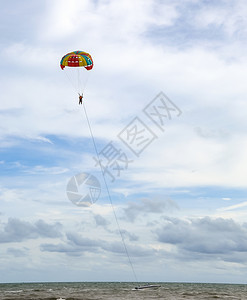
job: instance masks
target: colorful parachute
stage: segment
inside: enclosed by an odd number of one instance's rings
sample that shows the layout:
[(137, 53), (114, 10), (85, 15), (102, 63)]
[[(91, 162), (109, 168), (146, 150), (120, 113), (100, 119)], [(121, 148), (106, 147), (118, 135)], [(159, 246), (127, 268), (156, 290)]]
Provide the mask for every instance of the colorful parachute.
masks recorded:
[[(93, 60), (90, 54), (83, 51), (74, 51), (69, 53), (68, 53), (61, 58), (60, 65), (61, 69), (64, 70), (64, 74), (66, 75), (75, 91), (81, 95), (84, 91), (88, 81), (89, 75), (92, 73), (87, 71), (92, 69), (93, 67)], [(67, 68), (64, 67), (69, 67)]]
[(65, 66), (72, 67), (83, 67), (88, 70), (91, 70), (93, 67), (93, 62), (92, 58), (90, 54), (82, 51), (73, 51), (63, 56), (62, 60), (61, 58), (60, 66), (62, 70), (63, 68), (64, 70)]

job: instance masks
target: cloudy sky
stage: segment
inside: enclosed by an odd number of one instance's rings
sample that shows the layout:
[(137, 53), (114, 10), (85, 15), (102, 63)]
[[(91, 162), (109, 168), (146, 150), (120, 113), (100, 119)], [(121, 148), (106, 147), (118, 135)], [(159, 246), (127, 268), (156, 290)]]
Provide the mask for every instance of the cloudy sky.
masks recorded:
[[(245, 1), (169, 0), (94, 0), (50, 0), (8, 0), (1, 4), (0, 67), (1, 92), (0, 111), (0, 221), (0, 282), (47, 281), (135, 281), (122, 240), (123, 238), (138, 281), (176, 281), (244, 283), (247, 273), (247, 208), (246, 189), (247, 167), (246, 111), (247, 31), (247, 5)], [(88, 51), (94, 59), (94, 68), (90, 71), (82, 70), (80, 80), (83, 87), (86, 116), (82, 105), (78, 106), (77, 70), (61, 70), (59, 64), (63, 55), (74, 50)], [(93, 205), (85, 206), (85, 199), (94, 201)], [(97, 153), (90, 132), (91, 127)], [(100, 159), (104, 177), (99, 167)]]

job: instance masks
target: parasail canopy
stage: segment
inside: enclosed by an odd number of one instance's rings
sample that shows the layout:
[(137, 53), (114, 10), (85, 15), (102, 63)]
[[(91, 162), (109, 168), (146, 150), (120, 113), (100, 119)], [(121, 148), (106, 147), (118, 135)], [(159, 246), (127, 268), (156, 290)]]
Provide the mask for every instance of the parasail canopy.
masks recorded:
[(90, 54), (82, 51), (73, 51), (63, 56), (60, 63), (60, 66), (62, 70), (66, 67), (64, 66), (71, 67), (83, 67), (88, 70), (91, 70), (93, 67), (93, 62), (92, 58)]

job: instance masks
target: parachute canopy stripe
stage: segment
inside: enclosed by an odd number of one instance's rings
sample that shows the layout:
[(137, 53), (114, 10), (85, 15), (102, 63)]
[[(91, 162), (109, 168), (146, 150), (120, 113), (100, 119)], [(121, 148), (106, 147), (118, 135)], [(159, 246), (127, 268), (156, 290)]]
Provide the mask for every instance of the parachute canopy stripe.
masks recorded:
[(69, 55), (65, 57), (62, 62), (61, 65), (67, 66), (74, 67), (84, 66), (91, 65), (91, 61), (86, 56), (74, 55)]
[(88, 70), (91, 70), (93, 67), (93, 61), (91, 55), (85, 52), (81, 51), (73, 51), (63, 56), (60, 63), (60, 67), (64, 70), (65, 66), (72, 67), (84, 67)]

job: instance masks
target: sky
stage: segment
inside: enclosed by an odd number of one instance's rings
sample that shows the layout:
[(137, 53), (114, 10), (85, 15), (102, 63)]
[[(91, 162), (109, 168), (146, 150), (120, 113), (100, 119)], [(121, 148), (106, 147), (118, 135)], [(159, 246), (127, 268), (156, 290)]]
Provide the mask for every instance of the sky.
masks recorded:
[[(247, 203), (246, 194), (247, 162), (246, 76), (247, 64), (247, 6), (245, 1), (169, 0), (83, 0), (37, 0), (10, 0), (1, 2), (0, 46), (0, 77), (1, 83), (0, 122), (0, 282), (61, 281), (136, 281), (128, 259), (128, 254), (138, 281), (246, 283), (247, 274)], [(66, 68), (61, 71), (60, 62), (65, 53), (81, 50), (92, 54), (94, 65), (92, 70)], [(78, 92), (84, 91), (84, 106), (78, 106)], [(77, 87), (78, 77), (81, 85)]]

